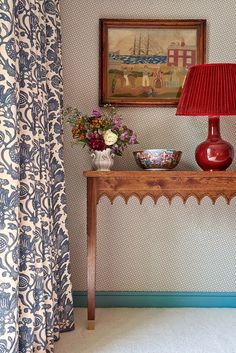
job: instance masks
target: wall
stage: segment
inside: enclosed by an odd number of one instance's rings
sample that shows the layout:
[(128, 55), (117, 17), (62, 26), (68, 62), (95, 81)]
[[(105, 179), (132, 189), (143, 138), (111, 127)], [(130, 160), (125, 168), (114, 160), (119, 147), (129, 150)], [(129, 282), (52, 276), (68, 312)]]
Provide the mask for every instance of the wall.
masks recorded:
[[(134, 198), (126, 205), (118, 198), (112, 207), (105, 198), (98, 206), (97, 277), (97, 290), (109, 291), (235, 291), (235, 242), (236, 238), (235, 207), (235, 198), (229, 207), (223, 199), (219, 199), (213, 208), (209, 199), (204, 199), (200, 207), (194, 199), (190, 199), (185, 206), (177, 197), (170, 207), (164, 198), (155, 206), (151, 200), (146, 198), (142, 207)], [(99, 35), (98, 28), (99, 18), (118, 18), (207, 19), (207, 62), (235, 62), (236, 4), (235, 0), (184, 0), (180, 1), (166, 0), (122, 0), (118, 1), (110, 0), (91, 1), (61, 0), (63, 32), (63, 49), (65, 104), (77, 106), (81, 111), (89, 113), (98, 105), (98, 87)], [(138, 134), (141, 143), (138, 148), (174, 147), (183, 151), (182, 161), (177, 169), (199, 169), (194, 160), (194, 151), (197, 144), (205, 139), (207, 132), (207, 118), (175, 117), (175, 108), (144, 108), (122, 107), (120, 111), (125, 120)], [(88, 150), (71, 146), (70, 128), (65, 127), (65, 161), (68, 204), (68, 223), (71, 245), (73, 290), (86, 290), (86, 181), (82, 175), (83, 170), (90, 169), (90, 159)], [(231, 117), (222, 119), (221, 128), (223, 137), (235, 145), (236, 120)], [(116, 157), (115, 169), (138, 169), (131, 154), (137, 147), (127, 149), (122, 157)], [(236, 169), (234, 162), (230, 169)]]

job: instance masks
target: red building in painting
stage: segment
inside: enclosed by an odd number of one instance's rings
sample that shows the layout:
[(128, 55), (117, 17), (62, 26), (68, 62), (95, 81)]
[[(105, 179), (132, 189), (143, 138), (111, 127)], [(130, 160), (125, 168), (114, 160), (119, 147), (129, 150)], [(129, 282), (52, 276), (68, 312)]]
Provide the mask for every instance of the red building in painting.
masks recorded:
[(167, 64), (168, 66), (187, 67), (191, 66), (196, 64), (196, 46), (185, 45), (184, 41), (181, 41), (181, 43), (171, 43), (169, 47), (167, 49)]

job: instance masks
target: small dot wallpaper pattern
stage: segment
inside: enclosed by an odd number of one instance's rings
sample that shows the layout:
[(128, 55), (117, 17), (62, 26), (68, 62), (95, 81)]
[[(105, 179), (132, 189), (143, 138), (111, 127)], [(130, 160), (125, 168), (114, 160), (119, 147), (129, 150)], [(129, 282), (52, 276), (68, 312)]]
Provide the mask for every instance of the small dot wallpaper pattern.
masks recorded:
[[(184, 206), (177, 196), (170, 206), (165, 198), (161, 198), (155, 206), (151, 198), (146, 198), (141, 206), (136, 198), (131, 198), (127, 205), (118, 197), (112, 206), (105, 197), (98, 204), (97, 256), (97, 290), (114, 291), (236, 291), (236, 198), (228, 206), (223, 198), (219, 198), (214, 207), (209, 199), (205, 197), (200, 206), (192, 196)], [(182, 0), (178, 1), (168, 0), (119, 0), (84, 1), (80, 0), (61, 0), (63, 46), (64, 82), (64, 97), (65, 105), (72, 105), (89, 114), (94, 108), (98, 107), (99, 47), (99, 18), (180, 19), (207, 19), (207, 39), (206, 62), (235, 62), (236, 4), (235, 0)], [(175, 107), (121, 107), (120, 112), (125, 122), (137, 132), (140, 144), (127, 149), (122, 157), (116, 156), (114, 170), (138, 170), (132, 152), (138, 149), (151, 148), (175, 148), (184, 152), (177, 170), (199, 170), (194, 158), (195, 147), (207, 137), (207, 117), (175, 117)], [(83, 171), (91, 168), (90, 158), (88, 149), (77, 146), (71, 146), (71, 134), (69, 126), (65, 126), (65, 149), (64, 153), (68, 210), (68, 225), (70, 237), (72, 280), (74, 290), (86, 290), (86, 242), (86, 180), (82, 175)], [(236, 117), (222, 117), (221, 122), (222, 137), (236, 146)], [(229, 169), (235, 170), (235, 160)]]

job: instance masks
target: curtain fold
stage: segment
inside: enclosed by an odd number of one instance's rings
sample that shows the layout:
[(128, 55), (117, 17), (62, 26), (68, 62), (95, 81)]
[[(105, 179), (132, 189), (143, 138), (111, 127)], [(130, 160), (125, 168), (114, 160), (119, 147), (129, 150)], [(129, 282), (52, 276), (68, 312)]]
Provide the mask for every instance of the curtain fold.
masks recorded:
[(70, 274), (69, 240), (66, 225), (66, 204), (64, 184), (63, 150), (61, 113), (63, 89), (61, 55), (61, 36), (59, 0), (0, 0), (0, 159), (0, 353), (54, 352), (54, 341), (59, 338), (59, 333), (73, 328), (73, 311)]

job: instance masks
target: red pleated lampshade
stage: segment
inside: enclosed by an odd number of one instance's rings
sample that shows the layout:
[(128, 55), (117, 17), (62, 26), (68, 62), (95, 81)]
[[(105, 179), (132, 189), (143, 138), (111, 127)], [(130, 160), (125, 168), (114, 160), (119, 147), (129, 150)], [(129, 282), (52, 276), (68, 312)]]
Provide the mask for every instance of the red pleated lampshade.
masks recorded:
[(186, 77), (177, 110), (175, 115), (196, 116), (225, 116), (236, 115), (236, 64), (230, 63), (217, 63), (213, 64), (203, 64), (192, 66), (189, 70)]

